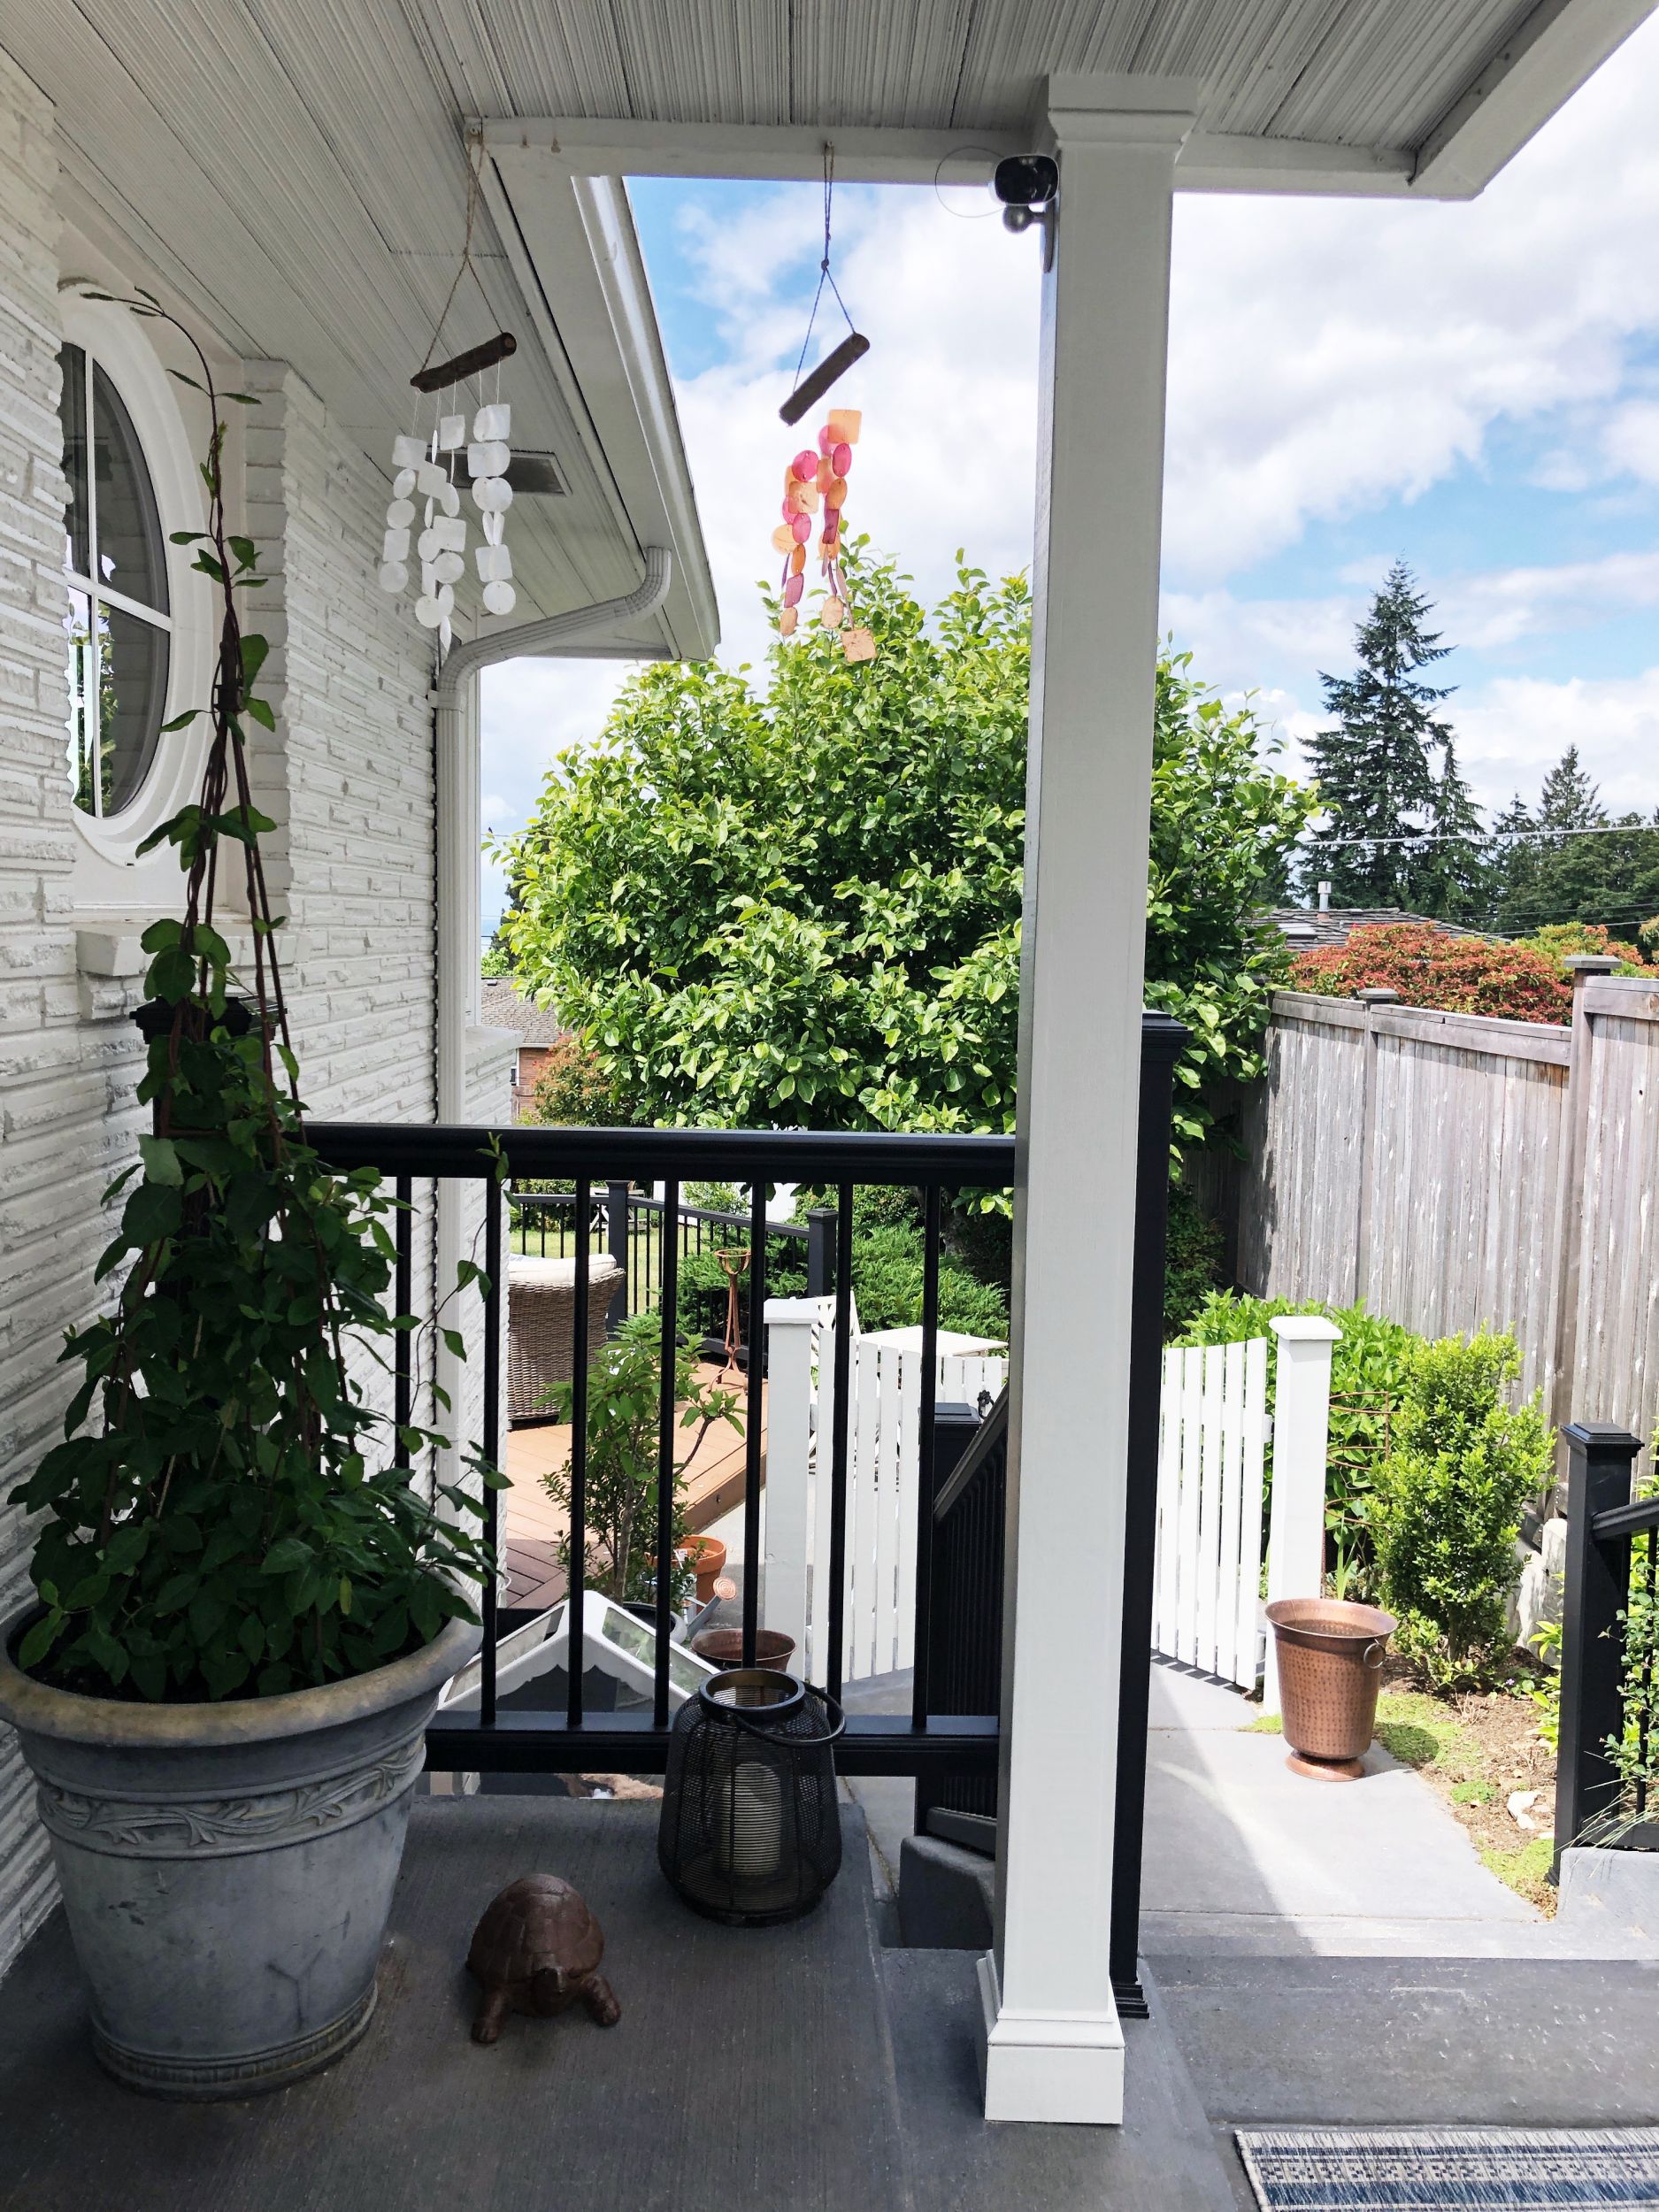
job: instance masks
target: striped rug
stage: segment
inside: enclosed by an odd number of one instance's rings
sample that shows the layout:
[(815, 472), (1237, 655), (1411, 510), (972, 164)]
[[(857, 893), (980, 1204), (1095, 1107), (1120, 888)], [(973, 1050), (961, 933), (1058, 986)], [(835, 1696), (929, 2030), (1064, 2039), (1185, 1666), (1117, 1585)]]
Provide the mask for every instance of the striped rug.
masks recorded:
[(1659, 2129), (1542, 2131), (1489, 2129), (1329, 2130), (1238, 2130), (1235, 2140), (1263, 2212), (1532, 2212), (1532, 2208), (1594, 2208), (1594, 2212), (1646, 2212), (1659, 2206)]

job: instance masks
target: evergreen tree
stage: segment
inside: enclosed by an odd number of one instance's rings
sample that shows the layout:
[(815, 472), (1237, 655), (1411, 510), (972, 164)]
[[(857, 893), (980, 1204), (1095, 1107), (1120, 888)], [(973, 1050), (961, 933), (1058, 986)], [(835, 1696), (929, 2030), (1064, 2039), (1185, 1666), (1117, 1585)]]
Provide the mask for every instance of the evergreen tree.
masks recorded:
[(1488, 920), (1496, 890), (1488, 842), (1471, 793), (1457, 767), (1454, 742), (1448, 730), (1430, 814), (1430, 840), (1407, 853), (1407, 909), (1443, 920), (1468, 924), (1484, 924)]
[(1310, 752), (1330, 839), (1369, 841), (1315, 846), (1308, 872), (1331, 880), (1334, 905), (1412, 908), (1430, 849), (1384, 841), (1430, 831), (1442, 809), (1461, 834), (1466, 822), (1479, 831), (1466, 788), (1456, 777), (1443, 793), (1432, 756), (1447, 752), (1452, 732), (1434, 710), (1451, 691), (1420, 681), (1417, 672), (1441, 660), (1452, 649), (1423, 626), (1432, 606), (1404, 563), (1396, 560), (1355, 635), (1359, 667), (1350, 678), (1320, 673), (1326, 708), (1337, 723), (1312, 739)]
[(1499, 826), (1532, 829), (1533, 835), (1514, 841), (1502, 860), (1502, 886), (1497, 905), (1497, 926), (1506, 933), (1518, 934), (1563, 922), (1601, 923), (1625, 934), (1659, 909), (1659, 814), (1647, 820), (1634, 810), (1613, 817), (1601, 803), (1598, 787), (1582, 766), (1575, 746), (1570, 746), (1544, 780), (1537, 810), (1529, 819), (1518, 799)]

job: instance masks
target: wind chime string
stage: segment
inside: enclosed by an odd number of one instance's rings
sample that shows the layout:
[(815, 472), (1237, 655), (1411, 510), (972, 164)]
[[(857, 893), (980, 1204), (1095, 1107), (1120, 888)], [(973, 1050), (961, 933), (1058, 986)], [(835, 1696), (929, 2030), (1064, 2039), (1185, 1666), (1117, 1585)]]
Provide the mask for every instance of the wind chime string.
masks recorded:
[[(842, 525), (848, 474), (863, 420), (859, 410), (832, 409), (818, 433), (817, 451), (805, 448), (793, 457), (785, 471), (781, 522), (772, 534), (773, 548), (783, 556), (779, 624), (780, 635), (787, 639), (796, 631), (805, 582), (806, 548), (821, 501), (823, 514), (817, 546), (826, 591), (817, 614), (819, 626), (834, 635), (846, 660), (858, 662), (874, 658), (877, 649), (872, 632), (855, 620), (851, 590), (841, 564)], [(819, 278), (796, 371), (799, 380), (826, 283), (849, 324), (849, 335), (794, 391), (780, 413), (791, 425), (869, 346), (856, 330), (831, 272), (833, 148), (825, 145), (824, 226)]]
[[(425, 499), (424, 523), (413, 549), (420, 567), (415, 616), (421, 626), (435, 631), (441, 655), (450, 647), (456, 585), (465, 573), (469, 529), (455, 475), (464, 448), (483, 540), (472, 551), (485, 612), (505, 616), (516, 604), (511, 555), (504, 541), (504, 518), (514, 496), (509, 481), (511, 407), (500, 400), (500, 364), (517, 349), (511, 334), (498, 329), (494, 338), (434, 367), (432, 360), (464, 277), (470, 272), (491, 322), (495, 312), (471, 252), (481, 194), (482, 138), (475, 134), (476, 159), (469, 146), (465, 227), (460, 259), (419, 368), (411, 380), (418, 395), (412, 431), (393, 440), (394, 478), (378, 580), (383, 590), (395, 595), (407, 588), (417, 499)], [(492, 365), (495, 369), (495, 398), (484, 403), (482, 374)], [(434, 401), (431, 428), (424, 430), (424, 398)], [(471, 441), (467, 434), (469, 395), (472, 401)]]

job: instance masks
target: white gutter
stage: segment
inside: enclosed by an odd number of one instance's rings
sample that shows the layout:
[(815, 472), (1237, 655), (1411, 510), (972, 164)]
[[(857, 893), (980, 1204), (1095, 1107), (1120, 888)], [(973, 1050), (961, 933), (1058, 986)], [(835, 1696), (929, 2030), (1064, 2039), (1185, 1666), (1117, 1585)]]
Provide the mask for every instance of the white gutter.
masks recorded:
[(465, 1041), (477, 1015), (480, 926), (478, 864), (481, 830), (477, 676), (483, 667), (518, 657), (574, 655), (647, 659), (670, 657), (668, 647), (618, 641), (612, 633), (661, 609), (673, 581), (673, 558), (665, 548), (649, 547), (642, 581), (626, 595), (487, 634), (453, 647), (434, 686), (436, 761), (436, 902), (437, 1018), (435, 1032), (435, 1119), (442, 1124), (465, 1121)]
[[(517, 657), (572, 656), (650, 659), (672, 657), (671, 648), (619, 641), (615, 631), (658, 611), (673, 580), (673, 558), (666, 548), (646, 548), (644, 577), (632, 593), (488, 634), (453, 647), (434, 682), (436, 1013), (434, 1029), (435, 1120), (443, 1125), (467, 1121), (468, 1040), (479, 1011), (480, 922), (479, 885), (481, 817), (478, 676), (483, 667)], [(435, 1209), (435, 1294), (441, 1302), (455, 1284), (465, 1233), (466, 1188), (451, 1181), (438, 1183)], [(454, 1423), (440, 1416), (436, 1424), (452, 1436), (468, 1434), (462, 1366), (438, 1339), (434, 1378), (455, 1408)], [(459, 1479), (459, 1455), (452, 1446), (441, 1473), (446, 1483)]]

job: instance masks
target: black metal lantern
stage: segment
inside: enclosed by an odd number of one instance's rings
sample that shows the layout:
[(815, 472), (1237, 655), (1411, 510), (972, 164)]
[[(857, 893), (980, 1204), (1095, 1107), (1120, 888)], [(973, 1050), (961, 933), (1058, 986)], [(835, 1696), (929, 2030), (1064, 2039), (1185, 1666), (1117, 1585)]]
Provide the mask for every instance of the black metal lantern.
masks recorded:
[(824, 1694), (780, 1671), (751, 1667), (712, 1676), (677, 1714), (668, 1751), (658, 1844), (659, 1863), (669, 1882), (693, 1909), (731, 1925), (765, 1925), (792, 1919), (814, 1907), (839, 1870), (842, 1851), (832, 1746), (845, 1726), (841, 1709)]

